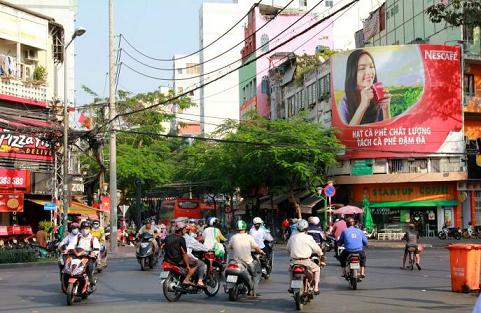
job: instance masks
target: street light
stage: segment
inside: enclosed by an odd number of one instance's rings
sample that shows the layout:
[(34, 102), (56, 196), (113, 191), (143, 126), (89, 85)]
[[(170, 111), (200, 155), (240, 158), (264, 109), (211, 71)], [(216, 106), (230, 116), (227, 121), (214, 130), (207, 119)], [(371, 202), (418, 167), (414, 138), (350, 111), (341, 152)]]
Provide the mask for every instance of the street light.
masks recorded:
[(65, 46), (65, 40), (62, 50), (63, 57), (64, 75), (64, 129), (63, 134), (64, 154), (64, 158), (63, 191), (63, 218), (62, 222), (63, 228), (63, 235), (65, 236), (67, 233), (68, 201), (68, 192), (69, 188), (68, 175), (68, 164), (69, 160), (68, 155), (68, 130), (69, 126), (68, 105), (68, 94), (67, 87), (68, 89), (67, 68), (67, 56), (66, 51), (68, 47), (73, 41), (77, 37), (81, 36), (86, 32), (85, 28), (80, 27), (76, 28), (69, 42)]

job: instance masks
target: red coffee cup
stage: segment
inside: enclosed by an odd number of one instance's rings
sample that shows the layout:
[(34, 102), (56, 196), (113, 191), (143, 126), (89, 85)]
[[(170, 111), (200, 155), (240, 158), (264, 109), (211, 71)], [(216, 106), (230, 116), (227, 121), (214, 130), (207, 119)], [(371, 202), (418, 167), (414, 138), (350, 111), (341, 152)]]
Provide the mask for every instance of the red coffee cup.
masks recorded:
[(375, 82), (371, 87), (372, 90), (374, 94), (374, 101), (377, 102), (385, 97), (386, 92), (381, 82)]

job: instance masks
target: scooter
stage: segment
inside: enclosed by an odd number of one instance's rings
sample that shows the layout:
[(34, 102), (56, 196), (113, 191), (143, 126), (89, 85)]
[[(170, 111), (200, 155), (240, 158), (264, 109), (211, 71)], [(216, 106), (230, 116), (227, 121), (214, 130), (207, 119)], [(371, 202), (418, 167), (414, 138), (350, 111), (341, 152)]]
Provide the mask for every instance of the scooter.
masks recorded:
[(255, 296), (255, 290), (261, 278), (261, 267), (259, 258), (257, 254), (253, 254), (254, 259), (250, 271), (247, 264), (241, 261), (231, 259), (224, 272), (224, 276), (226, 279), (226, 283), (224, 286), (224, 290), (228, 295), (230, 301), (237, 301), (240, 295), (245, 295), (249, 294)]
[[(216, 295), (220, 288), (220, 276), (215, 267), (208, 265), (214, 263), (206, 263), (208, 268), (204, 282), (205, 286), (200, 286), (196, 285), (199, 277), (194, 274), (194, 285), (186, 285), (182, 283), (186, 276), (187, 272), (185, 268), (163, 261), (162, 266), (163, 271), (160, 274), (160, 278), (164, 296), (169, 302), (177, 302), (183, 294), (197, 294), (204, 292), (208, 297), (212, 297)], [(215, 260), (215, 256), (213, 252), (205, 252), (204, 262), (210, 260), (214, 262)]]
[(152, 241), (155, 240), (153, 235), (149, 233), (145, 232), (140, 235), (140, 240), (137, 247), (136, 254), (137, 259), (140, 265), (142, 271), (145, 271), (147, 266), (148, 266), (152, 269), (158, 261), (158, 253), (154, 254), (153, 251), (153, 245)]
[[(314, 298), (315, 294), (314, 290), (315, 284), (314, 273), (307, 267), (301, 264), (296, 264), (295, 261), (290, 265), (291, 283), (289, 291), (293, 296), (296, 305), (296, 309), (302, 311), (305, 304), (309, 303)], [(311, 260), (318, 265), (320, 264), (320, 258), (316, 255), (312, 255)]]
[(358, 289), (357, 288), (357, 284), (362, 281), (360, 274), (361, 267), (360, 264), (360, 254), (354, 253), (349, 254), (349, 255), (347, 259), (346, 266), (346, 274), (345, 278), (349, 283), (350, 287), (354, 290)]
[(323, 238), (323, 243), (325, 251), (325, 252), (329, 252), (334, 249), (336, 245), (336, 241), (334, 237), (326, 233), (325, 238)]
[(438, 238), (444, 240), (448, 238), (455, 238), (456, 240), (460, 240), (462, 235), (461, 231), (459, 228), (453, 227), (443, 227), (441, 231), (438, 234)]
[(95, 283), (91, 289), (89, 278), (87, 274), (87, 264), (92, 257), (88, 255), (86, 251), (80, 248), (75, 248), (77, 249), (67, 251), (67, 256), (64, 267), (62, 271), (62, 289), (67, 297), (67, 305), (71, 305), (79, 299), (87, 299), (87, 297), (95, 291)]
[(265, 280), (269, 279), (273, 266), (273, 259), (274, 255), (273, 246), (273, 242), (268, 241), (264, 241), (265, 246), (269, 249), (270, 253), (269, 253), (265, 255), (261, 255), (260, 254), (259, 259), (261, 266), (261, 275)]

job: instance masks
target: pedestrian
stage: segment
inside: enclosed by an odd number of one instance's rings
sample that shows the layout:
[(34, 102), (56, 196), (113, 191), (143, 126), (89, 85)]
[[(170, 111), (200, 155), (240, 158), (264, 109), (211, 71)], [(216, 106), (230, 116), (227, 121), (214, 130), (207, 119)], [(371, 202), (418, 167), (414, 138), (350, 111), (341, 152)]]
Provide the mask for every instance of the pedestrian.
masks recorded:
[(46, 248), (47, 246), (47, 240), (48, 242), (47, 234), (43, 225), (39, 225), (39, 229), (36, 234), (36, 241), (39, 246)]

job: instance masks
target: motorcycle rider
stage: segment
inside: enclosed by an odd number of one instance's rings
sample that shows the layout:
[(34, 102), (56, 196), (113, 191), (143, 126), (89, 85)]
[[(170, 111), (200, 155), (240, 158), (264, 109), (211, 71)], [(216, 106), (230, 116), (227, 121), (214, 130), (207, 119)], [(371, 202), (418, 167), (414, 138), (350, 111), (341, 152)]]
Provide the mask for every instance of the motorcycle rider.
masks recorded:
[(79, 233), (80, 226), (77, 222), (72, 222), (70, 225), (70, 233), (59, 243), (58, 248), (59, 251), (75, 249), (76, 245), (76, 240), (75, 240)]
[[(239, 220), (236, 225), (237, 227), (238, 233), (232, 236), (229, 242), (229, 248), (233, 250), (233, 259), (240, 261), (246, 264), (250, 274), (253, 278), (253, 281), (256, 282), (255, 278), (258, 274), (255, 269), (254, 260), (250, 252), (253, 250), (260, 254), (265, 255), (265, 253), (259, 246), (256, 242), (253, 237), (246, 233), (247, 225), (245, 221)], [(254, 282), (254, 288), (251, 293), (252, 296), (256, 296), (257, 285)]]
[(96, 219), (94, 221), (93, 219), (91, 223), (92, 225), (91, 234), (97, 238), (100, 244), (100, 245), (104, 246), (105, 244), (105, 232), (103, 227), (100, 227), (100, 221)]
[[(272, 248), (271, 250), (270, 246), (265, 244), (265, 241), (271, 242), (274, 240), (272, 236), (269, 231), (265, 228), (263, 221), (260, 217), (255, 217), (253, 220), (253, 225), (250, 230), (249, 233), (254, 239), (259, 247), (263, 250), (268, 258), (270, 258), (272, 253)], [(262, 263), (266, 261), (263, 259), (261, 259)], [(264, 268), (267, 264), (263, 264)]]
[(347, 220), (348, 227), (342, 231), (338, 244), (340, 245), (344, 245), (345, 249), (340, 256), (340, 261), (342, 269), (342, 277), (346, 277), (346, 269), (345, 269), (348, 256), (351, 254), (355, 253), (360, 255), (360, 262), (361, 268), (360, 273), (360, 277), (365, 278), (366, 255), (363, 247), (368, 246), (368, 240), (366, 236), (363, 231), (356, 227), (355, 228), (356, 222), (351, 216)]
[(297, 228), (298, 232), (290, 237), (287, 244), (287, 250), (294, 264), (300, 264), (308, 267), (314, 274), (314, 278), (315, 282), (314, 291), (317, 296), (319, 293), (320, 271), (320, 267), (316, 264), (310, 259), (311, 255), (316, 254), (322, 257), (323, 253), (321, 249), (318, 244), (314, 241), (313, 237), (307, 234), (308, 227), (308, 223), (305, 219), (300, 219), (297, 223)]
[(149, 219), (148, 219), (144, 221), (144, 224), (140, 229), (138, 233), (137, 238), (141, 238), (139, 237), (144, 233), (148, 233), (152, 235), (154, 239), (153, 241), (152, 239), (152, 250), (154, 255), (156, 255), (158, 250), (158, 241), (157, 243), (158, 232), (157, 228), (153, 225), (151, 220)]
[(80, 225), (80, 232), (77, 236), (75, 248), (80, 248), (89, 254), (90, 258), (87, 265), (87, 274), (89, 278), (91, 288), (95, 285), (94, 274), (96, 263), (95, 259), (97, 258), (100, 250), (100, 245), (98, 239), (90, 233), (91, 229), (91, 225), (89, 221), (83, 221)]
[(345, 220), (344, 215), (341, 215), (339, 219), (337, 219), (333, 225), (331, 232), (331, 235), (334, 236), (335, 240), (335, 256), (338, 256), (338, 248), (339, 244), (338, 242), (343, 231), (343, 230), (347, 228), (347, 225)]
[(192, 285), (191, 278), (197, 270), (197, 266), (191, 266), (186, 241), (184, 237), (186, 229), (186, 224), (183, 222), (177, 222), (174, 226), (174, 233), (170, 234), (165, 238), (164, 243), (165, 243), (164, 250), (165, 254), (164, 257), (164, 261), (181, 267), (185, 267), (187, 271), (187, 275), (182, 283), (188, 285)]
[(198, 283), (199, 286), (204, 286), (204, 281), (207, 270), (207, 266), (204, 262), (193, 255), (191, 251), (203, 251), (205, 252), (209, 250), (201, 243), (195, 239), (197, 235), (197, 227), (193, 224), (191, 224), (186, 227), (186, 231), (183, 237), (186, 241), (187, 253), (190, 259), (190, 265), (197, 266), (197, 273), (199, 278)]
[(221, 243), (227, 240), (223, 235), (220, 229), (220, 225), (217, 218), (214, 217), (209, 220), (209, 226), (203, 232), (204, 245), (210, 250), (214, 250), (219, 258), (225, 256), (225, 251), (224, 247)]
[[(308, 218), (308, 222), (309, 224), (307, 232), (310, 236), (312, 236), (315, 242), (321, 247), (322, 242), (325, 235), (324, 234), (322, 227), (319, 225), (320, 221), (319, 217), (315, 216), (312, 216)], [(324, 254), (320, 257), (321, 265), (324, 266), (326, 265), (325, 261), (325, 257)]]
[(289, 221), (289, 228), (287, 230), (287, 239), (288, 239), (299, 231), (297, 229), (297, 225), (298, 219), (296, 218), (291, 218)]
[(411, 247), (415, 247), (416, 249), (414, 253), (415, 253), (416, 263), (418, 270), (421, 270), (420, 263), (420, 254), (418, 249), (419, 239), (419, 233), (415, 230), (415, 226), (412, 222), (408, 226), (408, 230), (404, 235), (402, 240), (405, 240), (406, 242), (402, 265), (401, 269), (405, 269), (406, 260), (408, 253), (408, 248)]

